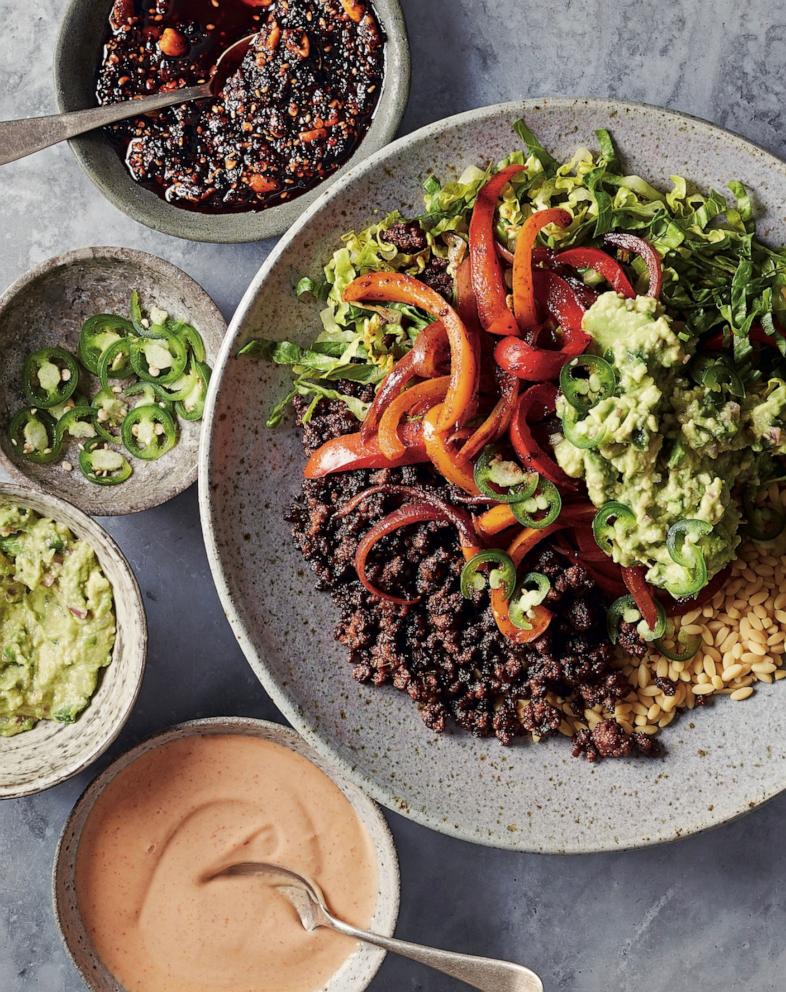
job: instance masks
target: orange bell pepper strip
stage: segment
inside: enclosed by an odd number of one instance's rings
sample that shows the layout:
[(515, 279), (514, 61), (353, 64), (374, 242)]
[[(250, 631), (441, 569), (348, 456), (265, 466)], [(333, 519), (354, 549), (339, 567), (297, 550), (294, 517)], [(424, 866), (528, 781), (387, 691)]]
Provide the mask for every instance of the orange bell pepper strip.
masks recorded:
[(400, 458), (405, 454), (406, 446), (399, 436), (399, 427), (403, 416), (422, 404), (429, 408), (443, 400), (449, 387), (450, 378), (446, 376), (425, 380), (414, 385), (393, 400), (387, 408), (381, 418), (378, 432), (379, 448), (385, 456), (392, 460)]
[(496, 173), (479, 191), (469, 225), (469, 245), (472, 280), (480, 321), (485, 330), (490, 333), (504, 335), (517, 335), (519, 331), (518, 325), (507, 304), (507, 293), (494, 232), (494, 219), (498, 201), (503, 189), (514, 176), (525, 170), (523, 165), (510, 165)]
[[(491, 589), (491, 601), (492, 611), (499, 630), (507, 638), (517, 643), (528, 643), (540, 637), (548, 627), (553, 617), (552, 612), (542, 605), (536, 606), (532, 614), (532, 625), (530, 629), (519, 628), (510, 620), (508, 602), (502, 588)], [(521, 531), (508, 548), (507, 553), (517, 568), (529, 552), (542, 540), (566, 525), (556, 522), (542, 529), (527, 528)]]
[(502, 532), (518, 523), (511, 509), (509, 504), (497, 504), (476, 517), (476, 528), (483, 537), (490, 537)]
[(476, 346), (469, 331), (457, 313), (440, 295), (420, 281), (406, 274), (391, 272), (370, 272), (357, 278), (344, 289), (344, 301), (359, 303), (363, 301), (386, 302), (394, 301), (416, 306), (431, 314), (444, 326), (450, 344), (451, 360), (451, 383), (441, 408), (438, 429), (447, 432), (457, 425), (461, 426), (471, 417), (477, 395), (479, 371)]
[(555, 223), (562, 227), (569, 226), (573, 218), (569, 212), (561, 208), (550, 208), (535, 212), (524, 222), (516, 243), (513, 266), (513, 308), (518, 328), (517, 333), (533, 329), (538, 325), (538, 317), (535, 296), (533, 270), (533, 252), (538, 234), (548, 224)]
[(460, 452), (461, 456), (472, 461), (487, 445), (499, 439), (509, 428), (516, 405), (519, 393), (519, 379), (504, 372), (500, 372), (498, 377), (500, 382), (500, 398), (486, 419), (469, 438), (465, 443)]
[(333, 473), (361, 469), (390, 468), (428, 462), (429, 458), (424, 444), (422, 422), (403, 424), (399, 435), (406, 449), (401, 456), (394, 459), (387, 458), (380, 450), (378, 439), (375, 435), (368, 442), (364, 442), (359, 432), (340, 436), (329, 440), (311, 454), (304, 469), (304, 477), (310, 479), (322, 478)]
[(426, 413), (423, 419), (423, 435), (426, 451), (435, 468), (444, 478), (474, 497), (480, 494), (474, 480), (472, 465), (449, 447), (448, 433), (439, 429), (442, 417), (439, 403)]

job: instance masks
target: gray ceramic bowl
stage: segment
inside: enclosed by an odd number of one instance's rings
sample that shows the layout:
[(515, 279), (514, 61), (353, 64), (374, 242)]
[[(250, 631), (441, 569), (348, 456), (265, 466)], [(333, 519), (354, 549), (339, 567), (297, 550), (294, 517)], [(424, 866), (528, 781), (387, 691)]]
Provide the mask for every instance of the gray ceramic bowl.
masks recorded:
[[(85, 824), (96, 801), (115, 776), (140, 756), (171, 741), (195, 735), (236, 734), (255, 737), (283, 745), (312, 761), (341, 788), (369, 835), (378, 866), (378, 898), (370, 929), (386, 936), (393, 935), (398, 917), (400, 880), (397, 857), (393, 840), (384, 818), (374, 803), (340, 774), (293, 731), (286, 727), (265, 721), (233, 717), (198, 720), (178, 725), (144, 742), (120, 757), (93, 781), (78, 801), (66, 824), (56, 853), (53, 876), (53, 896), (55, 913), (66, 947), (91, 992), (125, 992), (96, 955), (81, 919), (75, 889), (75, 870), (78, 847)], [(320, 992), (361, 992), (368, 987), (384, 959), (385, 951), (367, 945), (360, 946)]]
[(721, 188), (727, 179), (739, 177), (755, 191), (760, 234), (773, 241), (786, 241), (786, 165), (742, 139), (696, 119), (646, 106), (587, 100), (547, 99), (481, 109), (434, 124), (398, 141), (343, 179), (291, 229), (267, 260), (237, 312), (218, 363), (208, 407), (200, 461), (200, 496), (203, 527), (214, 576), (227, 614), (244, 652), (273, 699), (295, 726), (379, 801), (437, 830), (485, 844), (533, 851), (576, 852), (634, 847), (672, 839), (720, 823), (772, 797), (786, 787), (786, 707), (779, 687), (766, 688), (743, 706), (723, 702), (675, 722), (664, 737), (669, 752), (663, 761), (608, 761), (594, 767), (571, 757), (567, 741), (509, 747), (460, 733), (430, 734), (406, 694), (357, 686), (344, 650), (332, 641), (337, 614), (327, 595), (316, 593), (310, 571), (293, 547), (282, 511), (300, 485), (304, 457), (297, 430), (289, 425), (272, 432), (264, 427), (264, 413), (286, 388), (287, 378), (280, 368), (233, 358), (239, 345), (255, 334), (308, 342), (319, 326), (317, 307), (292, 301), (293, 280), (300, 274), (316, 276), (345, 229), (362, 225), (396, 207), (419, 213), (423, 180), (430, 172), (449, 177), (471, 163), (497, 159), (519, 145), (511, 125), (521, 114), (549, 149), (566, 158), (578, 144), (592, 144), (595, 128), (611, 128), (629, 170), (665, 184), (673, 172), (688, 176), (703, 186)]
[[(135, 474), (120, 486), (102, 487), (87, 481), (78, 468), (75, 445), (66, 459), (74, 470), (65, 471), (62, 462), (40, 466), (24, 459), (10, 442), (7, 425), (14, 413), (25, 405), (22, 389), (22, 367), (27, 356), (38, 348), (58, 344), (75, 353), (83, 320), (96, 313), (127, 314), (131, 289), (138, 289), (143, 305), (155, 304), (177, 318), (188, 320), (199, 330), (205, 342), (208, 364), (213, 365), (227, 327), (223, 317), (207, 293), (181, 269), (155, 256), (124, 248), (103, 247), (78, 249), (45, 261), (15, 282), (0, 297), (0, 349), (4, 357), (0, 371), (0, 465), (19, 481), (29, 481), (47, 491), (63, 496), (93, 515), (127, 514), (157, 506), (186, 489), (196, 480), (198, 447), (202, 423), (180, 421), (178, 445), (157, 461), (131, 460)], [(93, 393), (101, 387), (91, 376)]]
[[(311, 191), (288, 203), (262, 211), (220, 215), (191, 212), (170, 204), (132, 180), (119, 156), (104, 135), (97, 132), (72, 140), (71, 144), (80, 164), (99, 190), (117, 207), (139, 222), (164, 233), (196, 241), (223, 243), (249, 242), (279, 235), (339, 177), (355, 164), (384, 146), (393, 138), (403, 115), (408, 98), (410, 77), (410, 57), (405, 22), (398, 0), (372, 0), (387, 37), (385, 49), (386, 69), (383, 87), (375, 115), (367, 135), (348, 163), (332, 177)], [(56, 96), (60, 112), (84, 109), (95, 105), (95, 76), (99, 63), (109, 14), (114, 0), (70, 0), (61, 27), (54, 59)]]
[(99, 525), (66, 501), (47, 494), (33, 491), (28, 487), (0, 484), (0, 503), (17, 502), (68, 526), (77, 537), (85, 540), (94, 548), (103, 571), (113, 586), (117, 632), (112, 660), (102, 674), (97, 691), (88, 706), (73, 724), (63, 724), (53, 721), (41, 721), (32, 730), (7, 738), (0, 738), (0, 798), (11, 798), (34, 794), (57, 784), (83, 770), (108, 748), (123, 727), (134, 705), (144, 674), (147, 643), (146, 619), (139, 587), (130, 566), (116, 544)]

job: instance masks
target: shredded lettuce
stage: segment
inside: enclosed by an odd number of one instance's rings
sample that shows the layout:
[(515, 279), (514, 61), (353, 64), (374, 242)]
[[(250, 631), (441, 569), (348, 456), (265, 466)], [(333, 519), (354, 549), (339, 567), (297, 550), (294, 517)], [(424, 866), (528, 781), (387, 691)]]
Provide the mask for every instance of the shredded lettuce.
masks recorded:
[[(343, 302), (343, 290), (355, 277), (368, 271), (394, 270), (420, 276), (434, 257), (447, 260), (451, 274), (465, 253), (469, 220), (479, 189), (497, 169), (514, 162), (526, 167), (502, 192), (495, 225), (499, 241), (512, 250), (524, 221), (536, 210), (558, 206), (570, 211), (573, 221), (567, 229), (549, 225), (540, 237), (551, 248), (596, 242), (610, 231), (629, 231), (647, 239), (662, 256), (664, 272), (663, 302), (678, 323), (680, 337), (686, 342), (711, 330), (721, 330), (732, 345), (737, 366), (751, 377), (749, 330), (757, 323), (775, 339), (782, 355), (786, 356), (786, 339), (778, 328), (786, 323), (786, 249), (767, 247), (755, 237), (755, 200), (739, 179), (727, 182), (728, 195), (716, 190), (700, 191), (685, 176), (670, 176), (671, 189), (661, 190), (642, 177), (626, 173), (611, 134), (604, 129), (596, 131), (597, 152), (581, 146), (562, 164), (543, 145), (523, 120), (513, 126), (523, 145), (498, 163), (471, 165), (457, 178), (444, 182), (432, 174), (424, 182), (424, 210), (415, 220), (423, 233), (424, 248), (413, 255), (403, 254), (382, 235), (404, 219), (397, 211), (359, 231), (349, 232), (326, 265), (322, 281), (303, 276), (294, 289), (306, 306), (320, 300), (322, 329), (308, 349), (289, 342), (253, 342), (240, 351), (292, 368), (293, 388), (270, 415), (277, 424), (295, 394), (312, 398), (309, 414), (321, 398), (341, 399), (361, 419), (368, 405), (327, 384), (348, 381), (376, 386), (428, 322), (429, 316), (405, 305), (365, 308)], [(647, 272), (640, 258), (631, 263), (639, 292), (646, 286)]]

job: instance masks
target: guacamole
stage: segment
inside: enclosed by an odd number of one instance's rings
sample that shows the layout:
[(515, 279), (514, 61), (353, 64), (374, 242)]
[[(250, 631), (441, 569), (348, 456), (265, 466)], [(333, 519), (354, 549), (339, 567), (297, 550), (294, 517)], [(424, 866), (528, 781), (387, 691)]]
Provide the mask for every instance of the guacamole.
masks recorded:
[(75, 537), (67, 527), (22, 506), (0, 503), (0, 736), (9, 736), (30, 729), (42, 718), (72, 723), (89, 702), (95, 690), (100, 670), (111, 661), (115, 637), (115, 616), (112, 586), (102, 571), (91, 545)]
[(675, 561), (666, 543), (670, 528), (679, 521), (700, 521), (709, 526), (689, 529), (687, 540), (702, 552), (709, 579), (733, 558), (740, 539), (742, 489), (757, 490), (770, 455), (786, 453), (786, 382), (780, 379), (741, 384), (738, 376), (723, 365), (718, 382), (701, 374), (710, 359), (694, 356), (693, 343), (680, 337), (679, 329), (655, 299), (641, 296), (628, 300), (611, 291), (601, 295), (584, 315), (583, 328), (592, 338), (591, 350), (612, 365), (616, 384), (581, 414), (560, 394), (556, 406), (567, 436), (555, 444), (556, 459), (568, 476), (585, 479), (589, 497), (598, 508), (614, 500), (633, 512), (612, 519), (609, 531), (611, 557), (622, 566), (645, 565), (648, 581), (677, 595), (691, 582), (688, 567)]

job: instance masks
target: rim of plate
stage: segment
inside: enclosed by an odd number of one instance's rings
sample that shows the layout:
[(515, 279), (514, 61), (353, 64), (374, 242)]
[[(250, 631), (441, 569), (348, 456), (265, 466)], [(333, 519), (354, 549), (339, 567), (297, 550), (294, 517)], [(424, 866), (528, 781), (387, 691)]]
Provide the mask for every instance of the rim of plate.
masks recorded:
[(685, 826), (658, 829), (638, 843), (539, 843), (514, 833), (510, 838), (490, 837), (478, 830), (448, 823), (408, 804), (402, 810), (393, 793), (343, 757), (340, 751), (321, 736), (314, 723), (270, 674), (263, 654), (255, 645), (252, 633), (246, 629), (233, 603), (233, 596), (224, 569), (212, 519), (216, 510), (210, 495), (211, 458), (216, 397), (240, 328), (244, 324), (249, 308), (277, 262), (315, 216), (343, 194), (345, 189), (411, 144), (469, 122), (547, 108), (570, 111), (583, 107), (614, 114), (631, 111), (690, 123), (708, 134), (720, 135), (744, 154), (761, 156), (786, 179), (786, 163), (766, 149), (734, 132), (690, 114), (641, 102), (575, 97), (546, 97), (509, 101), (471, 110), (436, 121), (394, 141), (341, 177), (319, 200), (310, 206), (272, 249), (246, 291), (232, 319), (216, 362), (207, 398), (200, 446), (198, 481), (200, 517), (207, 556), (221, 605), (244, 655), (271, 699), (305, 740), (383, 806), (437, 832), (486, 847), (544, 854), (587, 854), (638, 849), (675, 841), (732, 821), (786, 791), (786, 765), (778, 782), (758, 800), (740, 801), (736, 807), (715, 816), (708, 812)]

